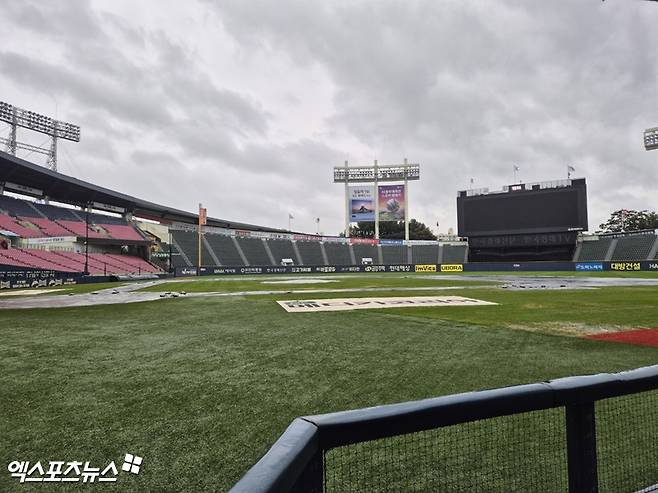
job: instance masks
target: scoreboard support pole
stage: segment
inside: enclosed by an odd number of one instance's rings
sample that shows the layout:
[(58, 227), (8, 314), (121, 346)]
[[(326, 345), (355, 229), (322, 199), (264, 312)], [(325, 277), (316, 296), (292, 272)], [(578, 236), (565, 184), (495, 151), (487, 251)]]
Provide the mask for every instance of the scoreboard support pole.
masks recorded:
[(375, 210), (375, 234), (374, 238), (379, 240), (379, 203), (378, 180), (378, 164), (377, 160), (374, 160), (374, 188)]
[[(408, 180), (407, 171), (405, 171), (404, 184), (404, 191), (405, 203), (404, 214), (405, 236), (405, 241), (409, 242), (409, 202), (410, 204), (408, 189)], [(405, 168), (408, 163), (407, 158), (405, 158), (404, 162)]]
[(350, 237), (350, 221), (351, 217), (350, 210), (349, 184), (348, 175), (349, 177), (348, 161), (345, 161), (345, 237), (348, 238)]

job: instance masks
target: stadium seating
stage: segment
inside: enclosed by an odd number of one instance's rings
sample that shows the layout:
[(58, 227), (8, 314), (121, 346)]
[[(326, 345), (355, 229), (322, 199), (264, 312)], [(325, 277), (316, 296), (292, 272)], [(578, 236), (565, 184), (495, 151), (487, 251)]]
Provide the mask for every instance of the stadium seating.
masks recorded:
[(96, 223), (96, 225), (101, 227), (107, 231), (110, 237), (114, 239), (125, 240), (144, 241), (144, 237), (132, 226), (128, 225), (124, 223), (122, 224), (118, 224)]
[(619, 238), (611, 259), (614, 261), (621, 261), (644, 260), (648, 259), (652, 247), (656, 240), (656, 236), (652, 234), (653, 235), (642, 235), (623, 237)]
[(31, 217), (40, 215), (35, 210), (28, 202), (3, 195), (0, 195), (0, 211), (4, 212), (6, 215), (19, 216)]
[(250, 265), (261, 266), (267, 266), (272, 265), (262, 240), (259, 238), (237, 237), (237, 241), (250, 264)]
[(316, 241), (297, 241), (297, 246), (304, 265), (324, 265), (325, 263), (322, 255), (321, 246), (320, 242)]
[(0, 230), (7, 230), (23, 238), (37, 238), (45, 236), (41, 230), (37, 226), (30, 222), (23, 221), (17, 218), (6, 215), (0, 215)]
[(24, 218), (39, 227), (43, 236), (58, 237), (72, 236), (72, 231), (65, 228), (61, 225), (55, 221), (46, 218), (38, 217), (32, 217), (28, 219)]
[(206, 239), (222, 265), (229, 266), (244, 266), (244, 262), (241, 257), (231, 237), (219, 234), (207, 234)]
[(462, 245), (447, 245), (443, 245), (443, 253), (441, 263), (448, 264), (457, 264), (465, 262), (466, 248), (466, 244)]
[[(54, 206), (49, 204), (45, 204), (33, 203), (32, 206), (36, 209), (43, 215), (52, 220), (59, 220), (84, 221), (84, 212), (78, 212), (78, 216), (72, 209), (61, 207)], [(79, 216), (80, 213), (83, 216)]]
[[(42, 250), (36, 249), (24, 249), (13, 248), (5, 250), (0, 250), (0, 265), (6, 265), (64, 272), (78, 273), (84, 271), (85, 255), (81, 253)], [(88, 265), (90, 274), (126, 274), (149, 273), (160, 273), (161, 270), (148, 262), (138, 257), (126, 255), (90, 253)]]
[[(325, 242), (324, 246), (328, 261), (328, 265), (350, 265), (353, 263), (350, 256), (349, 249), (349, 245), (343, 243)], [(360, 258), (359, 261), (360, 264)]]
[(398, 245), (382, 245), (381, 249), (384, 264), (404, 264), (408, 263), (407, 252), (408, 250), (406, 246)]
[(292, 242), (289, 240), (270, 239), (266, 241), (274, 258), (275, 264), (280, 265), (282, 259), (292, 259), (295, 264), (299, 263), (298, 262), (297, 257), (294, 251)]
[(577, 260), (582, 262), (585, 261), (603, 261), (609, 249), (612, 239), (604, 237), (594, 241), (583, 241), (578, 259)]
[[(181, 267), (198, 265), (198, 236), (197, 232), (191, 231), (172, 231), (172, 237), (175, 243), (185, 254), (190, 262), (189, 266), (185, 261), (183, 255), (176, 255), (174, 258), (174, 265)], [(202, 265), (207, 266), (216, 264), (206, 245), (203, 241), (201, 243)], [(206, 235), (207, 240), (216, 235)]]
[(362, 264), (362, 258), (371, 258), (373, 263), (375, 264), (379, 263), (378, 253), (376, 245), (362, 244), (353, 244), (352, 247), (354, 252), (356, 264)]
[[(77, 213), (71, 209), (45, 204), (34, 203), (6, 196), (0, 195), (0, 212), (6, 212), (6, 214), (0, 214), (0, 229), (10, 231), (23, 238), (74, 236), (85, 237), (85, 220), (83, 212)], [(96, 214), (89, 214), (89, 220), (90, 224), (89, 237), (121, 240), (144, 241), (145, 239), (139, 232), (122, 217)]]
[(412, 245), (412, 262), (416, 264), (434, 264), (438, 263), (438, 245)]

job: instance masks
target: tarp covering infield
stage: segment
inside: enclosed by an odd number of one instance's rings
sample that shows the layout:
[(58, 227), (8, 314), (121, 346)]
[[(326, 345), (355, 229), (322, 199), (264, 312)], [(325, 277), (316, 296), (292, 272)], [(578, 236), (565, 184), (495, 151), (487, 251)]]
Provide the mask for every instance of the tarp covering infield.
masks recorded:
[(416, 296), (414, 297), (388, 297), (366, 298), (339, 298), (308, 300), (292, 300), (278, 301), (276, 302), (288, 312), (308, 312), (341, 311), (368, 309), (421, 307), (456, 306), (476, 306), (497, 305), (497, 303), (490, 302), (458, 296)]

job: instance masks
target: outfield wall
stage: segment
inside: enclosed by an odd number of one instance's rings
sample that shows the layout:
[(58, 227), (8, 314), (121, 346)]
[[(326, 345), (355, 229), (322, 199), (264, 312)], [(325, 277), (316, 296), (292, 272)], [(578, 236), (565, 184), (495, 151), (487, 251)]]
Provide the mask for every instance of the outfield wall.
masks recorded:
[(641, 262), (548, 262), (482, 263), (448, 264), (396, 264), (376, 265), (294, 266), (239, 266), (229, 267), (225, 266), (207, 267), (182, 267), (176, 268), (175, 276), (180, 277), (218, 275), (248, 275), (271, 274), (312, 274), (399, 272), (432, 273), (491, 272), (552, 272), (567, 271), (590, 272), (612, 271), (623, 272), (651, 271), (658, 272), (658, 261), (643, 261)]

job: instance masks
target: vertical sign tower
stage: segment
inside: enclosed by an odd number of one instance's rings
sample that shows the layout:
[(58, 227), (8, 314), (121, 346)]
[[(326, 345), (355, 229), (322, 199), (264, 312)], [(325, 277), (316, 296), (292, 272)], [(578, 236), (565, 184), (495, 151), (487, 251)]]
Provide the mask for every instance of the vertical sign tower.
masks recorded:
[[(349, 167), (347, 160), (343, 166), (334, 167), (334, 183), (344, 183), (345, 189), (345, 236), (349, 237), (350, 222), (374, 222), (375, 239), (379, 239), (379, 221), (405, 221), (405, 240), (409, 241), (408, 181), (420, 180), (420, 165), (409, 163), (405, 158), (403, 164), (389, 165), (379, 165), (377, 159), (372, 166), (363, 166)], [(380, 185), (380, 182), (398, 182), (403, 184), (393, 185)]]

